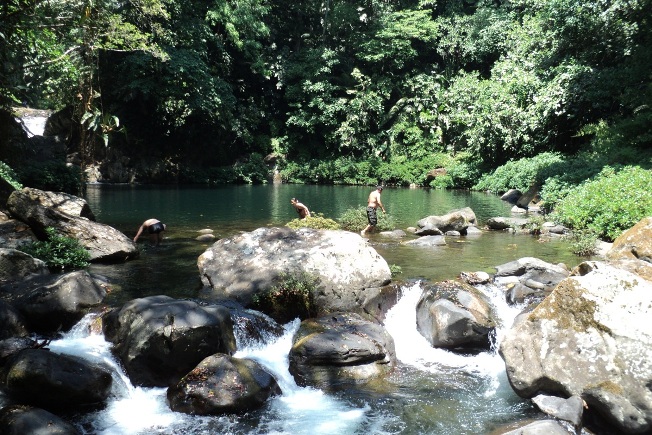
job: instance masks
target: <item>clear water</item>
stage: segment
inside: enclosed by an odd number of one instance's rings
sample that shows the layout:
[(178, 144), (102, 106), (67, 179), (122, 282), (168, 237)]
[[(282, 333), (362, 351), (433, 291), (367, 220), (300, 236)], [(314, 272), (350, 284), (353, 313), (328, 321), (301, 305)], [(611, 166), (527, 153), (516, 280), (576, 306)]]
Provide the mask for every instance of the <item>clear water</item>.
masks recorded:
[[(530, 403), (516, 396), (509, 385), (501, 358), (493, 351), (462, 355), (431, 347), (416, 330), (415, 307), (422, 290), (423, 280), (432, 281), (455, 278), (461, 271), (492, 270), (494, 266), (525, 256), (535, 256), (550, 262), (565, 262), (571, 267), (581, 261), (570, 253), (562, 240), (542, 243), (534, 237), (501, 233), (486, 233), (475, 237), (448, 239), (448, 246), (430, 249), (411, 248), (375, 235), (369, 241), (389, 262), (402, 267), (402, 293), (396, 305), (387, 315), (385, 326), (395, 340), (398, 362), (396, 370), (386, 379), (335, 393), (297, 386), (289, 373), (287, 356), (298, 321), (286, 324), (284, 336), (261, 343), (249, 342), (239, 335), (237, 357), (256, 359), (277, 377), (283, 393), (260, 410), (237, 416), (197, 417), (169, 411), (162, 388), (146, 389), (132, 386), (110, 353), (110, 345), (99, 335), (90, 334), (86, 319), (74, 330), (49, 346), (56, 352), (76, 354), (106, 364), (114, 374), (114, 391), (106, 408), (94, 413), (72, 417), (83, 433), (97, 434), (345, 434), (487, 434), (500, 425), (537, 414)], [(334, 218), (348, 208), (363, 206), (370, 188), (334, 186), (270, 186), (212, 188), (108, 186), (89, 186), (87, 199), (99, 221), (114, 226), (132, 237), (143, 220), (155, 216), (169, 225), (163, 246), (154, 249), (141, 242), (142, 256), (137, 260), (118, 265), (92, 265), (92, 272), (105, 275), (114, 286), (106, 301), (114, 306), (132, 298), (165, 293), (175, 297), (195, 297), (200, 289), (196, 260), (209, 244), (195, 241), (199, 229), (211, 228), (219, 238), (265, 226), (280, 226), (294, 218), (295, 213), (288, 200), (295, 196), (315, 211)], [(388, 188), (383, 193), (383, 202), (402, 228), (415, 225), (417, 220), (432, 214), (443, 214), (453, 209), (471, 206), (482, 225), (491, 216), (508, 216), (510, 207), (492, 195)], [(520, 308), (507, 306), (500, 291), (489, 286), (481, 289), (489, 295), (500, 318), (500, 328), (496, 336), (498, 343)]]
[[(212, 229), (217, 237), (227, 237), (237, 233), (267, 226), (282, 226), (297, 216), (289, 201), (295, 196), (313, 211), (336, 220), (346, 209), (364, 206), (371, 188), (347, 186), (266, 185), (250, 186), (202, 187), (107, 185), (90, 185), (85, 196), (98, 221), (113, 226), (133, 238), (142, 221), (152, 217), (160, 219), (168, 225), (163, 246), (152, 248), (146, 243), (138, 243), (142, 252), (140, 258), (121, 265), (93, 265), (90, 271), (107, 277), (114, 284), (106, 302), (118, 304), (134, 298), (163, 293), (175, 297), (195, 297), (201, 284), (196, 264), (197, 258), (210, 244), (196, 241), (199, 229)], [(410, 247), (377, 235), (370, 236), (369, 241), (388, 263), (400, 266), (402, 270), (399, 280), (421, 279), (436, 281), (455, 278), (462, 271), (493, 271), (496, 265), (527, 256), (534, 256), (553, 263), (564, 262), (570, 267), (579, 263), (579, 258), (570, 253), (566, 242), (559, 240), (542, 243), (535, 237), (497, 232), (486, 232), (480, 236), (449, 238), (447, 246), (436, 248)], [(510, 206), (493, 195), (475, 192), (393, 188), (386, 188), (381, 196), (387, 210), (401, 229), (416, 225), (417, 220), (430, 215), (441, 215), (455, 209), (472, 207), (481, 227), (489, 217), (510, 216)]]

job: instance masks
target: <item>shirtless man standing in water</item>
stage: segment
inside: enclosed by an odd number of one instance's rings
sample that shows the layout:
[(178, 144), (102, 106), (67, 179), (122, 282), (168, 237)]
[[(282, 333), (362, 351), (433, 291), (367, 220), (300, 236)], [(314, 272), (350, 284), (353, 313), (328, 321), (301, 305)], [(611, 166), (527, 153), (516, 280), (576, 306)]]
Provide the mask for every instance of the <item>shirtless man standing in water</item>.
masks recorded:
[(362, 230), (360, 234), (364, 236), (367, 232), (374, 229), (377, 224), (377, 208), (380, 207), (384, 213), (386, 213), (385, 209), (381, 201), (381, 195), (383, 188), (381, 185), (378, 185), (375, 190), (370, 193), (368, 199), (368, 205), (366, 210), (369, 223), (366, 228)]

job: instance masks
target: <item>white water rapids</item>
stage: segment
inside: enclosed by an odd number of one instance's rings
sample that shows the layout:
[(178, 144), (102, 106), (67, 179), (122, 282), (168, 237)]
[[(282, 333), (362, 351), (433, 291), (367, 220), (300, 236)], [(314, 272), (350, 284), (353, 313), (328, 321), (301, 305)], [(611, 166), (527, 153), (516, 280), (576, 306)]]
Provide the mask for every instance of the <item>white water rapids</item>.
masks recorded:
[[(298, 320), (285, 325), (285, 333), (281, 337), (266, 343), (245, 343), (238, 337), (238, 351), (234, 357), (255, 359), (276, 377), (283, 395), (269, 400), (265, 408), (254, 415), (201, 417), (172, 412), (166, 404), (166, 388), (142, 388), (131, 385), (120, 365), (111, 354), (111, 344), (105, 341), (102, 335), (91, 334), (88, 325), (94, 319), (87, 317), (61, 339), (51, 342), (49, 348), (54, 352), (76, 355), (109, 367), (113, 374), (113, 391), (106, 407), (99, 411), (79, 417), (79, 421), (72, 422), (84, 433), (110, 435), (141, 434), (201, 434), (216, 433), (249, 434), (379, 434), (400, 433), (405, 427), (398, 417), (385, 410), (379, 410), (374, 402), (367, 400), (355, 402), (347, 400), (345, 396), (325, 393), (317, 389), (298, 387), (288, 370), (288, 356), (293, 337), (299, 326)], [(484, 352), (471, 356), (462, 356), (445, 350), (432, 348), (416, 329), (415, 308), (422, 291), (421, 285), (417, 283), (403, 288), (403, 293), (398, 302), (387, 315), (385, 326), (394, 339), (399, 364), (408, 367), (404, 371), (417, 371), (425, 373), (436, 373), (444, 368), (490, 379), (489, 386), (482, 394), (489, 401), (501, 390), (508, 390), (503, 361), (495, 352)], [(501, 292), (491, 288), (483, 288), (489, 293), (502, 324), (497, 336), (499, 341), (502, 332), (510, 326), (519, 309), (508, 307)]]

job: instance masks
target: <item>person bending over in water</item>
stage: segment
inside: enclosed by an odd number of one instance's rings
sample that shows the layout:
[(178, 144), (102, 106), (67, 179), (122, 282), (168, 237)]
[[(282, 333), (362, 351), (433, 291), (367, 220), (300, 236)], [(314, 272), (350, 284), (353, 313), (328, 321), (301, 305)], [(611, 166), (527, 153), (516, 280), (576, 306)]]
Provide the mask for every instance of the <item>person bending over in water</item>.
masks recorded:
[(385, 209), (381, 201), (381, 194), (384, 186), (378, 185), (375, 190), (370, 193), (368, 199), (368, 205), (366, 211), (367, 212), (368, 224), (366, 228), (362, 230), (360, 234), (364, 236), (367, 232), (372, 230), (376, 227), (377, 223), (377, 208), (380, 207), (384, 213), (386, 213)]
[(163, 237), (162, 234), (167, 228), (166, 224), (164, 224), (157, 219), (152, 218), (145, 221), (140, 227), (133, 241), (136, 242), (145, 229), (150, 237), (150, 242), (154, 245), (158, 246), (161, 242)]
[(291, 204), (295, 207), (300, 219), (304, 219), (311, 216), (309, 209), (295, 198), (290, 199)]

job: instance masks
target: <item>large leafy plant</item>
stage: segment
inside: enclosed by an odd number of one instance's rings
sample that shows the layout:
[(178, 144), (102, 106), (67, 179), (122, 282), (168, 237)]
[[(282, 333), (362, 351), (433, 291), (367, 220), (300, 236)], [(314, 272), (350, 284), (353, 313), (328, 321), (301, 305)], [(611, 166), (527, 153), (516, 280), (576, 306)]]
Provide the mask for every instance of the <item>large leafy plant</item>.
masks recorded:
[(22, 250), (31, 255), (44, 261), (52, 272), (60, 272), (66, 270), (73, 270), (85, 268), (89, 266), (90, 254), (79, 242), (78, 240), (58, 234), (54, 228), (48, 227), (46, 230), (46, 240), (42, 241), (37, 241), (25, 246)]

